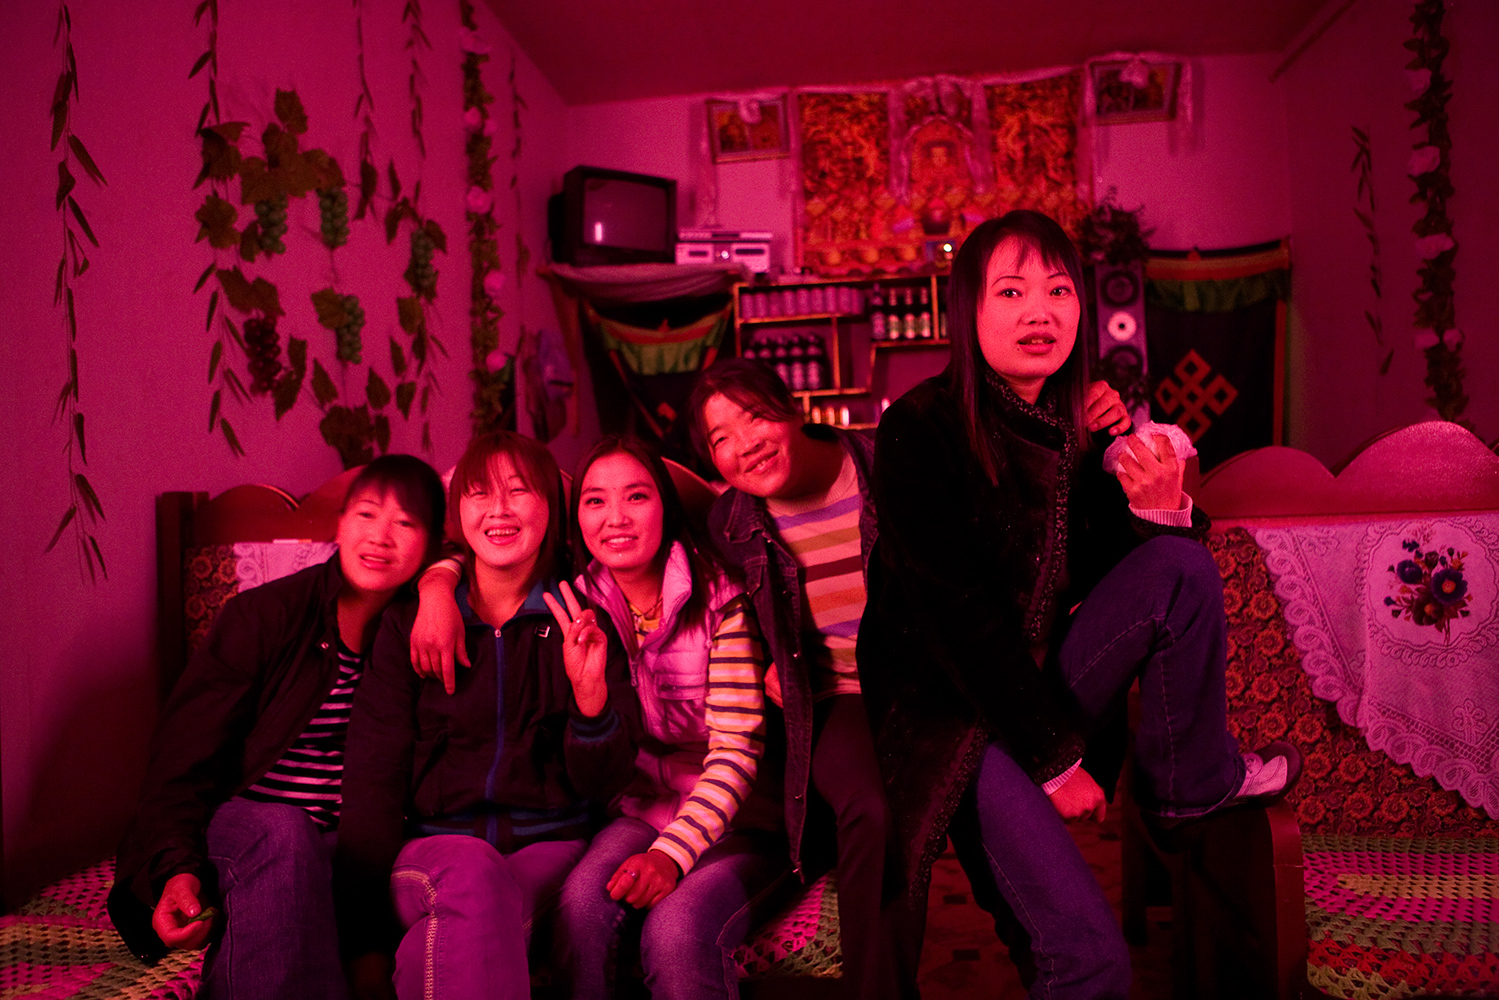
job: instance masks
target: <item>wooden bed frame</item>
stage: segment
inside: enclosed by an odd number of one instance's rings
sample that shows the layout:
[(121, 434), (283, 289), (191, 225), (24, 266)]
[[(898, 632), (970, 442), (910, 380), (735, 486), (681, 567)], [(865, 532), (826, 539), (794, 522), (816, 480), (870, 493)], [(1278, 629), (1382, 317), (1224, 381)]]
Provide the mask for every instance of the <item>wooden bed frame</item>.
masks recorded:
[[(1290, 1000), (1327, 996), (1307, 982), (1307, 934), (1304, 908), (1301, 835), (1293, 810), (1283, 803), (1270, 809), (1228, 814), (1197, 826), (1181, 852), (1154, 851), (1171, 874), (1175, 992), (1177, 998), (1235, 996)], [(1334, 472), (1303, 451), (1281, 447), (1257, 448), (1224, 462), (1188, 491), (1213, 519), (1215, 532), (1240, 527), (1350, 522), (1435, 514), (1489, 513), (1499, 509), (1499, 458), (1471, 433), (1452, 423), (1433, 421), (1394, 430), (1371, 439)], [(1138, 941), (1144, 930), (1145, 876), (1143, 830), (1134, 816), (1126, 824), (1123, 872), (1126, 932)]]

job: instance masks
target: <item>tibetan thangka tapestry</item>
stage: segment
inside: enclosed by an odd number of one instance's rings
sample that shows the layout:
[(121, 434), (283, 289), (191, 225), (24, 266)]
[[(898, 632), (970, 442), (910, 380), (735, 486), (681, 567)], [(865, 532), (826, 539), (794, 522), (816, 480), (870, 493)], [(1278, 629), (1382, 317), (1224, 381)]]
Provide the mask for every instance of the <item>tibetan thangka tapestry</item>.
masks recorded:
[(846, 93), (803, 93), (798, 96), (802, 175), (801, 182), (800, 263), (822, 274), (848, 274), (942, 266), (976, 224), (1017, 207), (1034, 208), (1053, 216), (1074, 234), (1089, 205), (1079, 195), (1076, 165), (1077, 127), (1081, 74), (1073, 72), (1040, 80), (998, 83), (951, 77), (924, 78), (883, 90)]

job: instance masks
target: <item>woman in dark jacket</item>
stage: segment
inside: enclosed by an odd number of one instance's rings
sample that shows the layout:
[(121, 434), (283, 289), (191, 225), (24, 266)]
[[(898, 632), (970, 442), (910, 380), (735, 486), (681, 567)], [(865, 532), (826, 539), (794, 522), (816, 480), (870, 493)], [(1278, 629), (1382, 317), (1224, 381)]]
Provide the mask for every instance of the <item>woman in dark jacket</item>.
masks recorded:
[(338, 552), (325, 563), (240, 593), (226, 605), (173, 692), (158, 723), (136, 814), (118, 850), (116, 883), (108, 900), (112, 921), (134, 953), (152, 961), (170, 948), (199, 948), (216, 938), (204, 964), (203, 997), (330, 998), (345, 995), (331, 896), (330, 854), (339, 816), (341, 763), (352, 694), (364, 671), (381, 614), (396, 594), (437, 551), (443, 517), (442, 484), (429, 465), (411, 456), (393, 455), (375, 460), (353, 481), (337, 526)]
[(533, 917), (553, 899), (586, 847), (593, 807), (607, 803), (635, 774), (637, 711), (624, 656), (564, 582), (553, 592), (565, 570), (564, 517), (557, 466), (543, 445), (503, 430), (476, 437), (458, 463), (449, 490), (449, 535), (466, 553), (469, 572), (456, 594), (464, 618), (466, 654), (473, 667), (456, 676), (454, 691), (414, 673), (409, 652), (415, 602), (391, 608), (379, 633), (372, 668), (353, 705), (344, 782), (344, 809), (335, 867), (343, 950), (351, 958), (356, 997), (391, 996), (406, 998), (521, 1000), (529, 996), (527, 948)]
[(1105, 472), (1084, 415), (1086, 322), (1079, 255), (1058, 225), (1038, 212), (1016, 211), (977, 227), (954, 261), (949, 294), (954, 358), (945, 373), (911, 390), (884, 414), (876, 437), (875, 500), (881, 531), (858, 654), (910, 887), (919, 900), (948, 825), (979, 899), (1022, 930), (1008, 942), (1036, 997), (1125, 997), (1130, 963), (1116, 919), (1062, 821), (1104, 815), (1105, 794), (1083, 758), (1088, 742), (1117, 711), (1133, 679), (1140, 678), (1142, 713), (1136, 739), (1135, 796), (1165, 826), (1236, 804), (1258, 804), (1283, 793), (1299, 771), (1299, 754), (1283, 743), (1242, 755), (1227, 730), (1224, 690), (1225, 628), (1220, 577), (1203, 544), (1208, 522), (1182, 491), (1183, 465), (1166, 435), (1131, 435), (1114, 477)]

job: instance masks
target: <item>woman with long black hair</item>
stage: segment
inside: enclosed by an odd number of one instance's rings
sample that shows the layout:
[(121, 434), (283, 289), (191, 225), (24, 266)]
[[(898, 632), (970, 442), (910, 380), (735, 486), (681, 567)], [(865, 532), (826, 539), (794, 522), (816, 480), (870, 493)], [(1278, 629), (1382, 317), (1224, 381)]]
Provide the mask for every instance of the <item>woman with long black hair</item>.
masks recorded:
[(956, 256), (949, 288), (953, 358), (946, 372), (917, 386), (886, 411), (877, 434), (874, 496), (881, 534), (858, 655), (910, 889), (918, 900), (949, 828), (979, 900), (993, 910), (1034, 997), (1125, 997), (1129, 982), (1129, 956), (1111, 909), (1064, 826), (1065, 820), (1103, 815), (1113, 774), (1083, 757), (1137, 677), (1140, 683), (1134, 794), (1159, 827), (1168, 827), (1230, 806), (1263, 804), (1285, 793), (1300, 771), (1300, 754), (1284, 743), (1242, 755), (1226, 727), (1224, 672), (1226, 636), (1220, 576), (1204, 545), (1208, 521), (1182, 490), (1183, 466), (1167, 435), (1132, 434), (1113, 474), (1105, 472), (1085, 415), (1087, 319), (1079, 255), (1061, 227), (1040, 212), (1016, 211), (978, 226)]

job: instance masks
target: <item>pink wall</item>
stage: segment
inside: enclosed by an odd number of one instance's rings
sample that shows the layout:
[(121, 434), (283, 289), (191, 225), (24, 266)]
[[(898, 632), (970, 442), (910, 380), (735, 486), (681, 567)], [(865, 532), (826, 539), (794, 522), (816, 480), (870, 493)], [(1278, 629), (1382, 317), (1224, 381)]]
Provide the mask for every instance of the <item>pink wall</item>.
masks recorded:
[[(13, 45), (0, 66), (0, 89), (14, 113), (0, 167), (9, 210), (0, 214), (0, 300), (7, 304), (0, 359), (11, 386), (0, 422), (0, 460), (14, 504), (1, 560), (0, 633), (7, 637), (6, 669), (0, 672), (0, 768), (3, 772), (5, 899), (12, 903), (38, 884), (111, 850), (132, 804), (155, 714), (155, 586), (153, 497), (172, 489), (221, 490), (256, 480), (306, 493), (340, 470), (339, 460), (317, 433), (318, 413), (306, 397), (278, 425), (267, 404), (224, 406), (248, 454), (237, 460), (208, 428), (206, 294), (192, 295), (193, 283), (211, 257), (206, 243), (194, 244), (198, 150), (192, 134), (207, 82), (186, 75), (205, 45), (206, 27), (192, 26), (192, 6), (153, 0), (129, 4), (75, 0), (70, 5), (82, 91), (73, 126), (111, 183), (101, 190), (84, 180), (76, 193), (102, 245), (76, 285), (82, 408), (88, 419), (89, 477), (109, 518), (97, 531), (111, 575), (97, 586), (82, 584), (69, 546), (41, 553), (67, 503), (63, 431), (49, 421), (68, 361), (62, 315), (52, 304), (53, 277), (64, 234), (54, 206), (57, 172), (46, 113), (62, 59), (52, 43), (55, 4), (7, 4), (0, 18)], [(364, 2), (367, 71), (375, 99), (378, 164), (394, 156), (407, 192), (423, 179), (422, 209), (442, 224), (452, 242), (440, 270), (435, 327), (452, 357), (436, 362), (441, 392), (432, 405), (433, 461), (441, 467), (454, 462), (468, 437), (468, 259), (463, 224), (464, 174), (460, 58), (456, 4), (424, 4), (431, 50), (421, 53), (428, 158), (420, 167), (409, 125), (408, 64), (400, 3)], [(225, 118), (266, 122), (276, 87), (298, 89), (311, 121), (302, 145), (323, 147), (348, 170), (356, 166), (359, 128), (351, 115), (358, 89), (352, 5), (269, 0), (258, 4), (221, 4), (220, 93)], [(544, 199), (560, 172), (563, 105), (555, 92), (522, 55), (518, 79), (525, 101), (521, 216), (510, 198), (510, 39), (480, 3), (480, 25), (495, 54), (485, 71), (498, 125), (495, 173), (507, 327), (554, 325), (549, 298), (539, 280), (514, 281), (517, 228), (538, 259), (545, 254)], [(307, 295), (336, 276), (366, 307), (365, 357), (385, 358), (407, 253), (404, 233), (391, 248), (372, 221), (355, 222), (350, 242), (331, 259), (316, 239), (316, 202), (293, 205), (287, 254), (264, 265), (288, 308), (279, 330), (305, 337), (336, 377), (331, 334), (315, 325)], [(392, 449), (420, 452), (420, 424), (396, 418)]]
[(1092, 129), (1096, 195), (1116, 187), (1120, 203), (1127, 207), (1143, 206), (1143, 224), (1154, 229), (1150, 244), (1157, 249), (1226, 248), (1280, 239), (1290, 231), (1289, 188), (1286, 174), (1285, 111), (1279, 88), (1268, 79), (1279, 59), (1275, 53), (1200, 59), (1192, 62), (1193, 115), (1189, 123), (1183, 114), (1176, 121), (1105, 126)]
[[(1402, 106), (1413, 97), (1404, 74), (1410, 4), (1404, 0), (1375, 0), (1356, 5), (1300, 58), (1284, 76), (1295, 260), (1289, 422), (1292, 441), (1327, 462), (1340, 461), (1369, 436), (1435, 415), (1426, 405), (1425, 359), (1413, 342), (1412, 298), (1418, 268), (1410, 225), (1419, 217), (1405, 165), (1419, 134), (1409, 129), (1414, 116)], [(1451, 4), (1443, 31), (1452, 46), (1445, 69), (1453, 84), (1450, 114), (1452, 177), (1457, 194), (1447, 203), (1460, 247), (1456, 259), (1456, 315), (1468, 338), (1463, 350), (1470, 401), (1467, 415), (1487, 442), (1499, 435), (1499, 398), (1492, 389), (1499, 375), (1499, 290), (1491, 277), (1499, 267), (1499, 193), (1493, 184), (1499, 143), (1499, 70), (1490, 56), (1499, 40), (1499, 4)], [(1367, 281), (1370, 247), (1354, 214), (1355, 193), (1353, 125), (1369, 131), (1373, 149), (1376, 226), (1382, 254), (1384, 345), (1378, 344), (1362, 313), (1377, 306)], [(1387, 375), (1378, 370), (1391, 348), (1395, 354)]]

